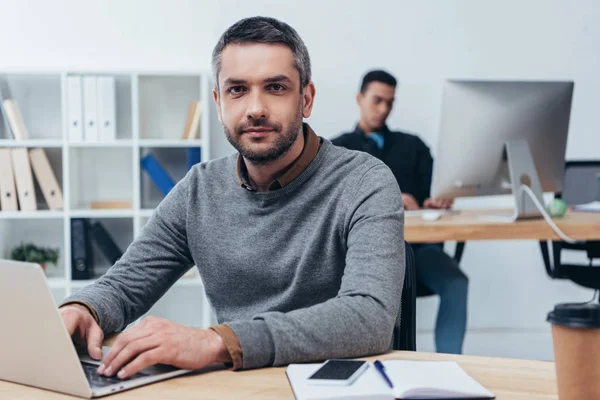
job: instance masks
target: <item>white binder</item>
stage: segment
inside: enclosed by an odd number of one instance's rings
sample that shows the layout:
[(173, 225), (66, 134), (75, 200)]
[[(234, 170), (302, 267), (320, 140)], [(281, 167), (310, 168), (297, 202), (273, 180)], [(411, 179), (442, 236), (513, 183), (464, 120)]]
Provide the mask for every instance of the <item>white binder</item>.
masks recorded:
[(7, 148), (0, 148), (0, 210), (5, 211), (18, 211), (17, 197), (11, 158), (11, 151)]
[(97, 77), (97, 96), (99, 131), (99, 140), (103, 142), (111, 142), (116, 140), (116, 108), (115, 77)]
[(83, 109), (82, 86), (82, 77), (73, 75), (66, 78), (67, 94), (68, 133), (68, 139), (72, 142), (82, 142), (84, 138), (83, 123)]
[(83, 79), (83, 99), (84, 131), (84, 138), (86, 142), (97, 142), (99, 137), (98, 121), (97, 114), (97, 77), (93, 76), (85, 76)]
[(24, 140), (29, 139), (29, 134), (25, 124), (24, 119), (22, 115), (18, 104), (15, 99), (6, 99), (2, 104), (4, 108), (9, 123), (15, 139), (20, 140)]
[(11, 131), (10, 125), (5, 111), (3, 106), (4, 100), (10, 98), (11, 94), (9, 86), (7, 81), (0, 77), (0, 136), (4, 138), (12, 139), (14, 137)]
[(15, 148), (11, 150), (13, 168), (20, 207), (21, 211), (33, 211), (37, 210), (37, 205), (35, 191), (34, 189), (32, 172), (29, 160), (28, 152), (26, 148)]

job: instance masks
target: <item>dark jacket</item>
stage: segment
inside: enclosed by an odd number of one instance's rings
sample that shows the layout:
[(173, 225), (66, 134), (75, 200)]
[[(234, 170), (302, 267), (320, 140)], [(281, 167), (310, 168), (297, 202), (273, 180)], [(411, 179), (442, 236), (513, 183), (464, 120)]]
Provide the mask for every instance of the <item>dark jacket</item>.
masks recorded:
[(384, 137), (384, 147), (380, 150), (375, 141), (367, 137), (361, 129), (357, 126), (353, 132), (344, 133), (331, 141), (336, 145), (341, 146), (354, 150), (364, 151), (382, 160), (392, 171), (399, 185), (402, 192), (413, 195), (421, 207), (424, 201), (430, 197), (430, 191), (432, 175), (433, 159), (427, 146), (419, 137), (398, 131), (390, 131), (386, 125), (380, 130)]

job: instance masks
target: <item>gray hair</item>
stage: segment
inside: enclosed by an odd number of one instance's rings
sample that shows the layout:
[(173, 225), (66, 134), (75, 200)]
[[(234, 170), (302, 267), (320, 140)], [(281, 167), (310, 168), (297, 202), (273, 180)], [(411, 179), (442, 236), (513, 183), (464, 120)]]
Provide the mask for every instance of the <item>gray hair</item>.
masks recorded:
[(294, 56), (295, 62), (295, 67), (298, 71), (300, 76), (300, 91), (311, 81), (311, 67), (308, 51), (304, 43), (296, 31), (289, 25), (274, 18), (257, 16), (243, 19), (237, 22), (225, 31), (217, 42), (212, 54), (212, 68), (215, 85), (218, 89), (218, 77), (221, 66), (221, 54), (225, 47), (230, 44), (252, 43), (283, 44), (290, 48)]

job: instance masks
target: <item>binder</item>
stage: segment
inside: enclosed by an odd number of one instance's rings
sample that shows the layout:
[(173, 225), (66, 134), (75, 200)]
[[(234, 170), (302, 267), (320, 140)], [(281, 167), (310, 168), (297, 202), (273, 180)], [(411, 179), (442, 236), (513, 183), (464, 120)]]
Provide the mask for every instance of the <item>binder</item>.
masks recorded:
[(175, 186), (174, 182), (165, 171), (151, 153), (149, 153), (141, 159), (141, 164), (148, 174), (151, 179), (161, 192), (165, 197), (171, 189)]
[(8, 118), (4, 109), (3, 104), (4, 100), (11, 97), (10, 90), (7, 82), (0, 77), (0, 133), (2, 137), (5, 137), (10, 139), (14, 138), (9, 125)]
[(199, 127), (201, 115), (201, 105), (200, 100), (196, 102), (190, 103), (188, 110), (186, 122), (183, 134), (182, 139), (190, 140), (199, 138)]
[(188, 134), (192, 121), (194, 117), (194, 113), (196, 108), (197, 103), (195, 102), (189, 104), (186, 121), (181, 139), (187, 139)]
[(97, 115), (99, 126), (99, 140), (103, 142), (111, 142), (116, 140), (116, 96), (115, 77), (97, 77), (97, 103), (98, 111)]
[(97, 142), (99, 137), (98, 121), (97, 116), (97, 95), (97, 78), (94, 76), (85, 76), (83, 79), (83, 101), (84, 131), (84, 140), (87, 142)]
[(3, 101), (3, 107), (5, 112), (11, 129), (15, 139), (20, 140), (24, 140), (29, 139), (29, 134), (25, 125), (23, 117), (19, 108), (18, 104), (15, 99), (7, 99)]
[(68, 138), (70, 142), (81, 142), (84, 140), (83, 121), (83, 108), (82, 85), (82, 80), (81, 76), (74, 76), (67, 76), (66, 81), (67, 98)]
[(90, 239), (89, 224), (86, 218), (71, 218), (71, 274), (73, 280), (81, 280), (90, 279), (94, 277), (92, 248)]
[(35, 211), (37, 207), (36, 199), (31, 168), (29, 160), (28, 153), (26, 148), (15, 148), (11, 150), (13, 167), (19, 204), (22, 211)]
[(198, 147), (191, 147), (187, 149), (187, 171), (189, 171), (194, 165), (199, 163), (201, 160), (201, 149)]
[(101, 252), (110, 264), (113, 265), (122, 257), (123, 253), (119, 248), (111, 236), (100, 222), (95, 222), (91, 228), (91, 235), (94, 241)]
[(63, 208), (63, 201), (62, 192), (52, 168), (48, 160), (46, 153), (43, 148), (29, 150), (29, 155), (32, 168), (42, 192), (50, 210), (59, 210)]
[(198, 101), (195, 108), (193, 117), (189, 130), (187, 137), (187, 139), (191, 140), (200, 138), (199, 137), (199, 127), (201, 115), (202, 107), (201, 108), (201, 103)]
[(17, 211), (18, 209), (17, 197), (14, 179), (14, 175), (12, 165), (10, 149), (0, 148), (0, 210), (5, 211)]

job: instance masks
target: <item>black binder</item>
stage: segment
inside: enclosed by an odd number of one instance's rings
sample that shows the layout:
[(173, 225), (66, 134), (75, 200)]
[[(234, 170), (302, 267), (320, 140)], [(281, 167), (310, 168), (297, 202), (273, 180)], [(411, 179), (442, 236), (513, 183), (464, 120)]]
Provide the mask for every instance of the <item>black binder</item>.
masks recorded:
[(89, 224), (86, 218), (71, 218), (71, 274), (73, 280), (80, 280), (91, 279), (94, 277), (93, 264), (93, 254), (90, 239)]
[(104, 256), (109, 262), (112, 267), (116, 262), (123, 254), (108, 232), (100, 222), (96, 222), (92, 225), (91, 230), (92, 238)]

